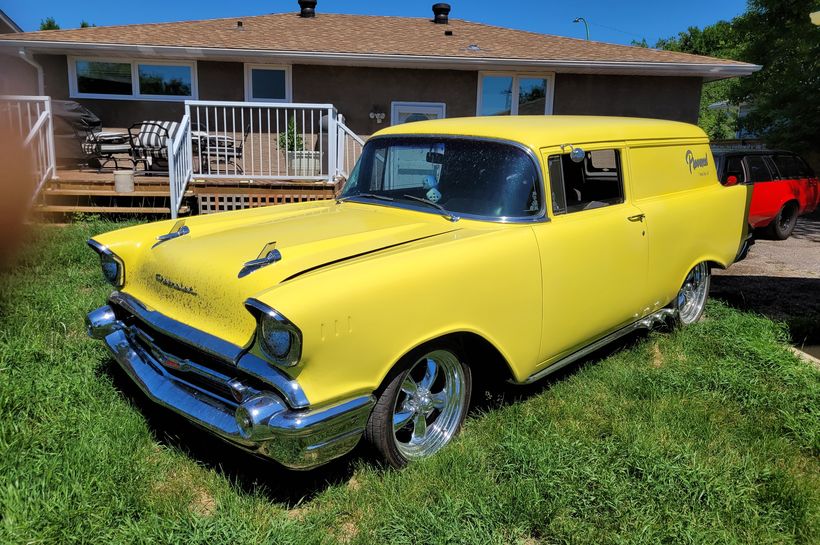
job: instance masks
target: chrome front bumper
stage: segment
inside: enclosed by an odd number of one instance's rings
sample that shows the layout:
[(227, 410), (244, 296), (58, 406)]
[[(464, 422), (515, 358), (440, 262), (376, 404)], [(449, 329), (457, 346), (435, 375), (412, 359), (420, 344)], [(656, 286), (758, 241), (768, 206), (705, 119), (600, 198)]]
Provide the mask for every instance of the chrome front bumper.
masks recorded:
[[(281, 392), (281, 380), (259, 380), (265, 376), (258, 361), (244, 361), (242, 367), (236, 365), (236, 376), (187, 359), (175, 358), (152, 344), (141, 323), (132, 323), (130, 312), (138, 302), (123, 294), (114, 293), (112, 302), (127, 304), (100, 307), (87, 315), (86, 322), (89, 336), (102, 340), (120, 366), (151, 400), (182, 415), (198, 426), (238, 446), (294, 469), (310, 469), (345, 454), (354, 448), (360, 439), (375, 400), (372, 396), (362, 396), (324, 407), (291, 408), (286, 400), (289, 396)], [(217, 386), (220, 388), (203, 388), (203, 384)]]

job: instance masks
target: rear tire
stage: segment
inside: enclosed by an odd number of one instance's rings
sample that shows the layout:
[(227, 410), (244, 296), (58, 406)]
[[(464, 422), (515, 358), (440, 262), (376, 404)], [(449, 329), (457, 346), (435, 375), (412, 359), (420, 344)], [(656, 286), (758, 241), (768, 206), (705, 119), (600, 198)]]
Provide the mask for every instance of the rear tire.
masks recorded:
[(680, 324), (685, 326), (693, 323), (699, 320), (704, 311), (710, 285), (711, 272), (707, 262), (701, 262), (692, 269), (688, 274), (674, 301), (674, 307), (678, 312), (678, 317)]
[(428, 346), (407, 356), (399, 365), (403, 370), (392, 378), (379, 396), (367, 424), (364, 436), (390, 465), (399, 469), (413, 460), (431, 456), (450, 442), (459, 431), (465, 419), (470, 401), (472, 386), (472, 378), (469, 366), (463, 363), (458, 350), (450, 344), (441, 343)]
[(772, 238), (779, 240), (784, 240), (788, 238), (793, 231), (796, 224), (798, 213), (798, 207), (792, 202), (785, 204), (768, 227), (768, 231)]

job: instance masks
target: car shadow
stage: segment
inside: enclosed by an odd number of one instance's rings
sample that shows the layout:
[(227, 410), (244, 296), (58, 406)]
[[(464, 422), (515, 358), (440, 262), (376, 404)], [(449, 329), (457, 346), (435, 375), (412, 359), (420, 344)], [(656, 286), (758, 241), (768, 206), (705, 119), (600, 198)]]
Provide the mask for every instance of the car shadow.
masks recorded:
[[(155, 441), (185, 454), (201, 465), (219, 473), (245, 493), (261, 493), (271, 501), (282, 503), (291, 508), (312, 499), (329, 487), (348, 483), (357, 467), (364, 463), (387, 470), (386, 466), (369, 446), (362, 442), (350, 453), (321, 467), (308, 471), (291, 470), (274, 462), (254, 455), (219, 439), (191, 423), (183, 417), (150, 401), (114, 360), (109, 358), (99, 371), (110, 378), (114, 386), (132, 406), (142, 414)], [(639, 331), (626, 336), (533, 384), (527, 385), (515, 385), (499, 380), (478, 385), (470, 409), (471, 417), (480, 417), (482, 413), (524, 400), (542, 392), (588, 365), (594, 364), (619, 351), (635, 345), (647, 336), (647, 332)]]
[(731, 306), (740, 310), (759, 313), (773, 320), (785, 322), (789, 328), (793, 342), (797, 345), (820, 343), (820, 278), (760, 276), (721, 274), (712, 277), (710, 296), (723, 301)]

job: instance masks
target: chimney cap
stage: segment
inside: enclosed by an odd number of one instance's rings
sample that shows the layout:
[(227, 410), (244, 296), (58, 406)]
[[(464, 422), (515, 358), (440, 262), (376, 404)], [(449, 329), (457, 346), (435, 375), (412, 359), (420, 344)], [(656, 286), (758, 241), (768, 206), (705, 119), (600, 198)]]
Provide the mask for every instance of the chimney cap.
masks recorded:
[(304, 18), (311, 18), (315, 17), (315, 9), (317, 4), (317, 0), (297, 0), (300, 7), (300, 16)]
[(435, 3), (432, 7), (434, 17), (433, 21), (438, 24), (448, 24), (448, 16), (451, 10), (450, 4), (444, 3)]

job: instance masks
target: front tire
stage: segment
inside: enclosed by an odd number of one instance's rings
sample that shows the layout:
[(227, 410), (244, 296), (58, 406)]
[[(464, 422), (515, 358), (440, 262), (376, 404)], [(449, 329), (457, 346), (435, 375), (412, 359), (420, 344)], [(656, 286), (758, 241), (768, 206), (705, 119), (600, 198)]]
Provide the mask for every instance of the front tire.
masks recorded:
[(777, 240), (784, 240), (788, 238), (793, 231), (796, 224), (798, 213), (798, 207), (792, 202), (784, 205), (769, 226), (769, 232), (772, 237)]
[(404, 370), (393, 377), (379, 397), (368, 421), (364, 438), (373, 445), (390, 465), (400, 469), (410, 461), (431, 456), (449, 443), (459, 431), (467, 414), (472, 390), (472, 378), (469, 366), (462, 361), (457, 350), (453, 346), (441, 344), (413, 353), (402, 363)]
[(709, 291), (711, 274), (709, 266), (706, 262), (701, 262), (692, 269), (688, 274), (684, 282), (677, 295), (674, 303), (678, 313), (679, 322), (683, 325), (688, 325), (699, 320), (703, 313)]

